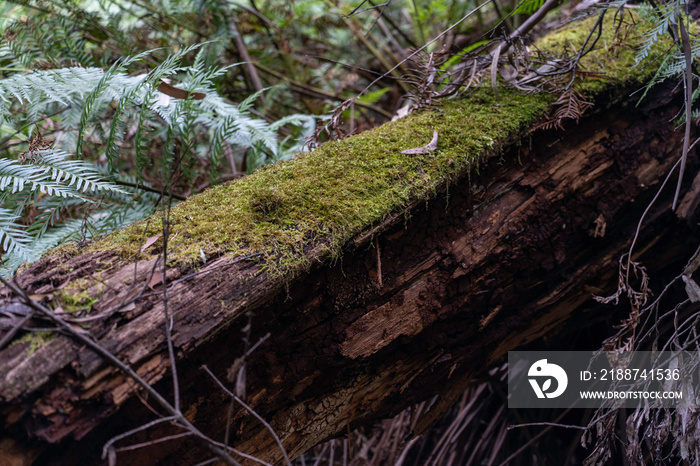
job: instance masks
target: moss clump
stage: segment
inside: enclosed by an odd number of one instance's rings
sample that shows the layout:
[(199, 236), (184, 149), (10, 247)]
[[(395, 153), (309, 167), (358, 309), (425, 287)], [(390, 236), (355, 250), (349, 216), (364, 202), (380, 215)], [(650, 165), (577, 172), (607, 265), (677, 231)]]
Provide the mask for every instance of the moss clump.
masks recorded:
[(77, 313), (83, 311), (89, 313), (93, 306), (98, 300), (100, 296), (90, 296), (86, 291), (82, 291), (75, 294), (65, 291), (60, 291), (57, 295), (57, 300), (64, 312), (73, 313)]
[[(185, 230), (169, 257), (177, 261), (197, 261), (202, 250), (209, 256), (225, 253), (240, 255), (262, 251), (266, 267), (275, 273), (296, 273), (308, 265), (308, 249), (321, 250), (320, 257), (338, 254), (346, 242), (416, 200), (426, 199), (476, 166), (488, 154), (529, 126), (546, 111), (556, 97), (549, 94), (529, 94), (507, 89), (499, 92), (500, 98), (496, 101), (490, 88), (476, 91), (468, 100), (446, 102), (439, 111), (424, 111), (344, 140), (326, 144), (311, 153), (302, 155), (293, 161), (267, 167), (234, 183), (215, 187), (173, 208), (169, 219), (176, 224), (171, 231)], [(606, 79), (589, 79), (579, 84), (584, 92), (598, 92), (630, 80), (642, 81), (653, 73), (652, 67), (633, 68), (635, 42), (639, 42), (639, 33), (629, 33), (624, 45), (616, 42), (613, 25), (607, 21), (596, 53), (582, 60), (580, 67), (589, 71), (599, 70), (598, 59), (605, 65)], [(160, 222), (152, 221), (135, 224), (95, 244), (91, 248), (119, 250), (126, 255), (136, 254), (144, 238), (161, 232)], [(583, 43), (594, 22), (590, 20), (565, 29), (540, 41), (539, 48), (558, 53)], [(439, 133), (438, 150), (427, 155), (403, 155), (402, 150), (424, 146), (431, 140), (433, 129)]]
[[(61, 309), (66, 312), (73, 313), (84, 312), (89, 313), (94, 305), (98, 300), (104, 290), (104, 285), (100, 284), (95, 285), (94, 279), (80, 279), (70, 282), (65, 288), (55, 291), (56, 299), (56, 303), (61, 306)], [(94, 278), (101, 280), (100, 274), (98, 272)]]
[(35, 332), (28, 333), (20, 338), (15, 340), (10, 344), (13, 345), (27, 343), (29, 344), (27, 348), (27, 354), (31, 355), (46, 344), (55, 337), (54, 332), (46, 331), (41, 331)]
[(256, 191), (250, 194), (250, 205), (252, 210), (260, 215), (260, 220), (273, 219), (280, 216), (276, 214), (282, 213), (285, 200), (275, 187), (261, 187)]

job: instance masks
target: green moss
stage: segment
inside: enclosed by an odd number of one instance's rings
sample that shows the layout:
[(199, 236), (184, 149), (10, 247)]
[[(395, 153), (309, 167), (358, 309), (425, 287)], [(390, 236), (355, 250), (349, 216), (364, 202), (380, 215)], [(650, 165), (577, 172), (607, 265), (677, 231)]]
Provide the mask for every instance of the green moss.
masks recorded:
[[(101, 294), (101, 286), (98, 286), (97, 292), (91, 288), (95, 283), (91, 280), (84, 279), (71, 282), (65, 289), (59, 290), (56, 293), (57, 302), (65, 312), (74, 313), (82, 311), (89, 313), (93, 306), (98, 300)], [(91, 289), (90, 293), (86, 290)]]
[[(309, 265), (308, 251), (313, 248), (318, 252), (314, 259), (338, 255), (346, 242), (417, 200), (427, 199), (478, 165), (487, 154), (497, 150), (544, 114), (555, 97), (548, 94), (527, 94), (510, 89), (501, 90), (497, 101), (489, 88), (476, 91), (468, 100), (446, 102), (439, 111), (423, 111), (339, 142), (332, 142), (294, 160), (267, 167), (236, 182), (212, 188), (171, 209), (171, 220), (176, 225), (170, 230), (179, 235), (169, 255), (173, 260), (197, 262), (202, 250), (208, 257), (224, 253), (239, 255), (262, 252), (265, 266), (274, 273), (296, 273)], [(582, 61), (580, 68), (589, 71), (600, 71), (599, 59), (605, 65), (606, 79), (588, 79), (578, 84), (586, 93), (596, 93), (630, 80), (642, 81), (653, 73), (653, 67), (634, 67), (634, 48), (616, 41), (611, 23), (607, 22), (597, 50)], [(160, 232), (160, 222), (152, 221), (135, 224), (95, 244), (92, 248), (118, 250), (128, 257), (136, 254), (144, 239)], [(565, 29), (540, 41), (539, 48), (559, 53), (583, 43), (594, 21), (590, 20)], [(439, 134), (438, 151), (424, 155), (403, 155), (402, 150), (424, 146), (430, 141), (434, 129)], [(625, 43), (634, 45), (640, 38), (631, 33)]]
[(54, 332), (46, 331), (42, 331), (38, 332), (34, 332), (28, 333), (20, 338), (17, 339), (12, 342), (11, 345), (19, 344), (28, 343), (27, 352), (29, 355), (33, 354), (42, 347), (55, 337)]

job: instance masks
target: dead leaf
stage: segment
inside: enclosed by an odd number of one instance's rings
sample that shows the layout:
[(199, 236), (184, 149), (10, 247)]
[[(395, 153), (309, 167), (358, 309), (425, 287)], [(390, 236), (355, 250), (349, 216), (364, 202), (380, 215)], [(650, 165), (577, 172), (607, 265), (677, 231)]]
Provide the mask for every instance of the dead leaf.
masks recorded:
[(136, 306), (134, 302), (130, 302), (119, 309), (119, 312), (122, 313), (127, 313), (135, 310), (136, 308)]
[(162, 279), (163, 279), (162, 275), (159, 271), (155, 271), (151, 279), (148, 284), (149, 288), (150, 288), (154, 291), (155, 291), (155, 287), (162, 283)]
[(117, 455), (116, 451), (111, 445), (108, 449), (108, 465), (111, 466), (116, 466), (117, 464)]
[(49, 301), (53, 299), (53, 296), (50, 294), (32, 294), (28, 297), (32, 300), (38, 302)]
[(401, 151), (402, 154), (410, 155), (421, 154), (426, 154), (433, 151), (437, 150), (438, 144), (438, 132), (434, 130), (432, 140), (428, 144), (424, 146), (419, 148), (415, 148)]
[(688, 275), (682, 275), (682, 278), (685, 283), (685, 289), (691, 302), (700, 302), (700, 286)]
[(89, 331), (85, 328), (77, 324), (71, 323), (67, 324), (77, 333), (79, 334), (88, 335), (89, 333)]
[(206, 96), (206, 94), (198, 92), (190, 92), (173, 86), (161, 80), (160, 81), (157, 88), (160, 92), (173, 98), (182, 99), (186, 99), (191, 98), (195, 100), (203, 100)]
[(139, 253), (143, 252), (156, 242), (162, 235), (162, 233), (153, 236), (147, 239), (142, 247), (140, 248)]
[(410, 103), (409, 103), (398, 109), (394, 115), (391, 120), (392, 122), (404, 117), (410, 113), (411, 105)]
[(498, 99), (497, 82), (498, 68), (498, 64), (500, 56), (501, 50), (503, 44), (499, 44), (497, 48), (493, 52), (491, 67), (491, 82), (494, 93), (495, 98)]
[(239, 370), (236, 378), (235, 391), (236, 396), (243, 400), (247, 399), (246, 398), (246, 366), (242, 365)]
[(227, 371), (227, 375), (226, 377), (228, 382), (233, 383), (236, 378), (240, 368), (245, 362), (244, 358), (236, 358), (230, 368)]
[(689, 262), (684, 269), (683, 274), (689, 276), (693, 274), (700, 266), (700, 248), (698, 248)]
[(504, 65), (499, 68), (499, 73), (505, 81), (512, 84), (515, 80), (519, 73), (517, 67), (506, 65)]
[(601, 238), (605, 236), (606, 228), (606, 223), (605, 218), (603, 214), (599, 214), (599, 215), (594, 222), (595, 226), (595, 229), (593, 233), (593, 238)]

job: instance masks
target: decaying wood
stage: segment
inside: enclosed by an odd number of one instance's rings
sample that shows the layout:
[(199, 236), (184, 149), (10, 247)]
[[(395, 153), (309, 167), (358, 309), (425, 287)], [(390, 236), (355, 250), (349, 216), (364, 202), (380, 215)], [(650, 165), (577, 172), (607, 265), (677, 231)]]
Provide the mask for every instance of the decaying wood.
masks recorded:
[[(592, 116), (566, 131), (525, 135), (521, 141), (484, 165), (479, 174), (455, 183), (433, 201), (412, 206), (350, 242), (341, 261), (319, 266), (291, 283), (260, 270), (254, 257), (233, 263), (229, 257), (211, 261), (194, 274), (176, 269), (169, 270), (169, 307), (174, 319), (173, 340), (177, 352), (183, 410), (189, 420), (216, 439), (223, 439), (229, 399), (200, 367), (205, 363), (221, 381), (238, 370), (245, 347), (242, 330), (252, 312), (251, 343), (270, 333), (270, 337), (245, 359), (247, 403), (274, 427), (292, 458), (321, 441), (440, 393), (432, 413), (418, 423), (421, 430), (457, 398), (470, 379), (503, 357), (507, 351), (555, 330), (581, 307), (591, 305), (591, 295), (614, 286), (618, 256), (628, 247), (638, 217), (681, 152), (682, 136), (669, 122), (682, 104), (670, 88), (658, 88), (642, 109), (628, 110), (622, 103)], [(155, 418), (150, 404), (127, 377), (66, 336), (58, 335), (28, 352), (29, 343), (11, 344), (0, 351), (0, 422), (4, 423), (0, 443), (0, 464), (62, 464), (99, 464), (100, 447), (111, 437)], [(34, 297), (50, 303), (53, 294), (77, 280), (93, 281), (88, 294), (100, 294), (91, 315), (95, 316), (147, 290), (144, 295), (115, 314), (90, 322), (90, 334), (164, 394), (171, 393), (161, 296), (149, 289), (153, 261), (124, 265), (113, 250), (70, 257), (53, 256), (29, 267), (16, 281)], [(697, 198), (682, 200), (683, 221), (669, 213), (670, 192), (653, 206), (637, 247), (651, 266), (687, 260), (698, 238), (688, 224), (694, 222)], [(278, 465), (282, 456), (270, 432), (243, 409), (236, 409), (231, 423), (234, 447)], [(207, 456), (192, 440), (179, 440), (119, 454), (119, 464), (194, 464)], [(130, 440), (136, 442), (180, 432), (166, 424)], [(691, 172), (699, 165), (692, 155), (687, 164)], [(1, 306), (14, 299), (6, 292)], [(93, 275), (97, 263), (103, 272)]]

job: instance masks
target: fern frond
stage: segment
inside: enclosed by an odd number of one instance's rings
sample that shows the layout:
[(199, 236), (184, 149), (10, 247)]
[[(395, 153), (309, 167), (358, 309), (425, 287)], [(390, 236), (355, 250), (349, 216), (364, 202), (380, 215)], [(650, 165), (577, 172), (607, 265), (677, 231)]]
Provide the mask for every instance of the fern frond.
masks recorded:
[(37, 151), (37, 160), (34, 164), (24, 165), (17, 161), (9, 159), (0, 159), (0, 191), (10, 190), (11, 193), (17, 193), (26, 189), (31, 192), (36, 191), (53, 196), (58, 196), (66, 198), (73, 197), (87, 200), (84, 195), (88, 193), (107, 190), (112, 191), (123, 191), (117, 185), (101, 179), (101, 174), (97, 171), (88, 162), (66, 160), (69, 154), (65, 152), (51, 149)]
[(644, 40), (636, 55), (636, 63), (637, 65), (647, 57), (654, 44), (658, 41), (660, 37), (667, 33), (669, 29), (669, 25), (674, 23), (674, 15), (682, 2), (677, 1), (665, 5), (661, 4), (656, 10), (656, 14), (647, 16), (653, 23), (651, 30), (646, 33)]
[[(134, 145), (136, 152), (135, 157), (137, 172), (137, 176), (141, 176), (144, 170), (148, 168), (149, 163), (148, 154), (150, 140), (147, 136), (152, 132), (156, 122), (152, 122), (151, 111), (147, 105), (142, 105), (138, 118), (136, 133), (135, 134)], [(146, 103), (154, 102), (156, 98), (157, 92), (156, 88), (151, 86), (146, 95), (145, 100)]]
[(17, 217), (16, 213), (9, 209), (0, 207), (0, 243), (2, 246), (3, 255), (11, 254), (15, 254), (21, 257), (29, 257), (31, 251), (28, 247), (31, 242), (31, 237), (29, 237), (20, 224), (16, 223)]
[(263, 88), (252, 94), (242, 101), (238, 106), (239, 111), (245, 111), (250, 108), (257, 99), (265, 92), (270, 88)]
[(57, 224), (63, 214), (71, 209), (77, 209), (84, 204), (83, 200), (76, 198), (48, 197), (44, 197), (34, 202), (35, 209), (39, 212), (30, 225), (26, 229), (27, 234), (33, 238), (40, 238), (51, 228)]
[[(12, 275), (24, 262), (33, 262), (41, 258), (41, 256), (58, 245), (74, 240), (80, 239), (83, 226), (82, 220), (76, 219), (72, 219), (62, 224), (30, 242), (26, 244), (25, 250), (23, 253), (18, 250), (13, 250), (3, 256), (3, 262), (0, 268), (0, 274), (7, 276)], [(0, 212), (0, 233), (2, 228), (2, 218)]]
[(72, 197), (79, 197), (85, 199), (79, 192), (51, 179), (49, 169), (45, 167), (34, 165), (22, 165), (16, 161), (8, 159), (0, 159), (0, 191), (8, 190), (12, 193), (17, 193), (26, 189), (31, 192), (37, 191), (51, 196)]
[(68, 153), (51, 149), (49, 150), (40, 151), (40, 157), (43, 161), (37, 166), (43, 166), (51, 169), (51, 179), (58, 183), (62, 182), (84, 193), (104, 191), (112, 191), (120, 193), (126, 193), (123, 189), (111, 182), (103, 180), (103, 174), (90, 163), (78, 160), (67, 160)]
[(88, 125), (95, 106), (98, 100), (107, 88), (111, 80), (120, 72), (124, 71), (126, 63), (119, 60), (105, 73), (95, 87), (91, 90), (86, 99), (82, 108), (82, 113), (78, 129), (77, 142), (75, 154), (79, 160), (81, 157), (81, 150), (83, 138), (83, 134)]

